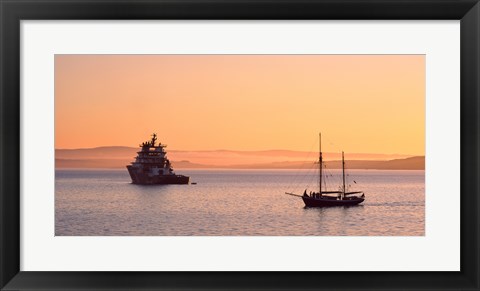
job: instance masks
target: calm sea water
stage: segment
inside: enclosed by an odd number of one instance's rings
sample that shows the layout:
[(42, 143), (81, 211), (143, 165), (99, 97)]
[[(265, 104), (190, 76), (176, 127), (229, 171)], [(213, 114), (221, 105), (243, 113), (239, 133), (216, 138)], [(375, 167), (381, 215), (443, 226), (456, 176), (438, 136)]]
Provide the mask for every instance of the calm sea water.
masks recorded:
[[(55, 235), (75, 236), (265, 236), (423, 236), (425, 231), (425, 202), (424, 171), (412, 171), (350, 170), (347, 175), (351, 191), (364, 190), (367, 200), (360, 206), (323, 208), (305, 208), (301, 198), (285, 195), (286, 191), (301, 194), (307, 188), (314, 190), (318, 188), (315, 172), (305, 170), (178, 170), (182, 174), (189, 175), (196, 185), (166, 185), (144, 186), (131, 184), (127, 170), (56, 170), (55, 216)], [(336, 190), (340, 183), (339, 171), (331, 170), (327, 178), (329, 190)]]

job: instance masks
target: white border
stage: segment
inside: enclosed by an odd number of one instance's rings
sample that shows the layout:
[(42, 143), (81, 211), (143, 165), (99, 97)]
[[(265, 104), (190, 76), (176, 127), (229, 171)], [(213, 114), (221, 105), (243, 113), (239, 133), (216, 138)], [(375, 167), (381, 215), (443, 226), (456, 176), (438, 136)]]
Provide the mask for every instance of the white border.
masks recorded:
[[(460, 21), (116, 21), (22, 21), (21, 30), (21, 271), (129, 270), (134, 271), (178, 270), (320, 270), (332, 271), (375, 270), (390, 271), (399, 270), (458, 271), (460, 267), (460, 101)], [(426, 237), (54, 237), (54, 54), (323, 54), (427, 54), (426, 136)], [(343, 256), (333, 250), (328, 252), (313, 252), (307, 246), (314, 245), (357, 249)]]

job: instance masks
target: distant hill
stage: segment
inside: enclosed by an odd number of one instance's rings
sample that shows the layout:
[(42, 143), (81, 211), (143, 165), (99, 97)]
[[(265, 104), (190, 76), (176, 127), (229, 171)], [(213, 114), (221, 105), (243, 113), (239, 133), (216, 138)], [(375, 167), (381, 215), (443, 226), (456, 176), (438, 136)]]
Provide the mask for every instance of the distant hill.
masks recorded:
[[(301, 169), (312, 168), (316, 166), (314, 162), (296, 161), (288, 161), (267, 163), (227, 165), (213, 165), (194, 163), (185, 160), (181, 161), (172, 161), (173, 168), (214, 168), (237, 169)], [(402, 159), (397, 159), (386, 161), (376, 161), (354, 160), (345, 161), (349, 169), (372, 169), (395, 170), (424, 170), (425, 166), (425, 157), (421, 156)], [(130, 163), (131, 159), (128, 160), (124, 159), (56, 159), (56, 168), (123, 168)], [(337, 169), (341, 168), (341, 161), (325, 161), (326, 168), (333, 169)]]
[[(131, 160), (119, 159), (55, 159), (56, 168), (125, 168), (129, 163), (130, 165)], [(199, 164), (191, 163), (187, 161), (179, 161), (172, 163), (175, 168), (209, 168), (209, 166)]]
[[(189, 161), (192, 167), (198, 167), (195, 165), (208, 165), (218, 167), (229, 167), (233, 165), (256, 165), (258, 164), (274, 166), (275, 163), (284, 162), (289, 163), (290, 162), (303, 163), (306, 161), (314, 161), (317, 157), (319, 153), (301, 151), (279, 150), (247, 151), (223, 150), (193, 151), (171, 150), (167, 149), (169, 158), (173, 161)], [(86, 160), (91, 160), (88, 162), (95, 166), (103, 163), (107, 165), (127, 164), (134, 159), (139, 148), (119, 146), (107, 147), (103, 147), (79, 149), (56, 149), (56, 157), (59, 165), (86, 165)], [(378, 154), (348, 153), (348, 160), (375, 161), (385, 161), (410, 157), (409, 155), (393, 154)], [(341, 159), (340, 153), (330, 153), (324, 153), (324, 159), (328, 161)], [(183, 167), (184, 162), (180, 165), (173, 165), (177, 167)]]
[(56, 159), (87, 159), (106, 158), (110, 159), (127, 158), (133, 158), (138, 150), (138, 148), (129, 147), (121, 146), (111, 146), (107, 147), (86, 148), (78, 149), (55, 149)]
[[(373, 169), (396, 170), (425, 170), (425, 156), (419, 156), (417, 157), (413, 157), (402, 159), (397, 159), (386, 161), (351, 160), (345, 161), (349, 169)], [(286, 161), (280, 162), (261, 164), (233, 165), (224, 168), (253, 169), (306, 169), (316, 167), (319, 165), (312, 162), (297, 162)], [(326, 161), (325, 164), (326, 168), (333, 169), (341, 169), (341, 161)]]

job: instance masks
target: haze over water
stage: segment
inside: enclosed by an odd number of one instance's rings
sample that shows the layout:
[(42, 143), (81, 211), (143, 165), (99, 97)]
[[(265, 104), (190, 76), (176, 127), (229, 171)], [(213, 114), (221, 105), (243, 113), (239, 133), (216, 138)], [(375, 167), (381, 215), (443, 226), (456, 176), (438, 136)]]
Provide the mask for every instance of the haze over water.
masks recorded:
[[(365, 191), (366, 201), (359, 206), (322, 208), (304, 208), (303, 199), (283, 194), (290, 191), (300, 194), (309, 186), (308, 191), (318, 189), (315, 172), (304, 170), (182, 170), (178, 174), (189, 175), (196, 185), (162, 185), (144, 186), (131, 184), (126, 169), (85, 170), (81, 169), (56, 169), (55, 215), (55, 235), (61, 236), (278, 236), (423, 236), (425, 231), (425, 200), (424, 171), (410, 170), (350, 170), (348, 177), (351, 191)], [(339, 170), (330, 170), (328, 190), (336, 190), (339, 185)]]

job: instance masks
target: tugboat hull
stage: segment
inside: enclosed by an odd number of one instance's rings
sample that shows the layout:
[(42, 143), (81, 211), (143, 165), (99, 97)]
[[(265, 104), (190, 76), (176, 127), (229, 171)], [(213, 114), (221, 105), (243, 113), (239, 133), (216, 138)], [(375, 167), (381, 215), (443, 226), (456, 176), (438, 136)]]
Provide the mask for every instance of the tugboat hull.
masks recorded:
[(127, 166), (127, 168), (131, 178), (133, 184), (149, 185), (153, 185), (155, 184), (159, 185), (178, 184), (189, 184), (189, 177), (182, 175), (159, 175), (151, 176), (144, 173), (136, 170), (133, 166)]
[(307, 208), (308, 207), (322, 207), (343, 206), (351, 206), (356, 205), (363, 202), (366, 199), (362, 198), (354, 198), (346, 200), (340, 200), (324, 198), (314, 198), (306, 196), (302, 196), (302, 198)]

